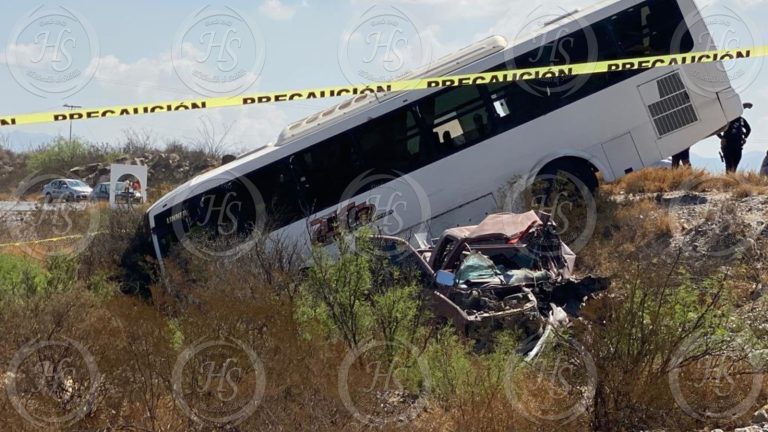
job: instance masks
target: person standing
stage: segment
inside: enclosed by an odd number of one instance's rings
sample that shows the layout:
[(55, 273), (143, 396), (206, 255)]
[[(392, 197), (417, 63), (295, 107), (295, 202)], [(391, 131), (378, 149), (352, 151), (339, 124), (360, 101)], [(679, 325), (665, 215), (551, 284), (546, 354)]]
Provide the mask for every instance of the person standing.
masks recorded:
[[(745, 118), (739, 117), (729, 123), (725, 130), (717, 135), (721, 140), (721, 154), (726, 166), (726, 172), (731, 173), (736, 172), (742, 157), (743, 149), (747, 139), (751, 133), (751, 127)], [(753, 105), (750, 103), (746, 103), (742, 106), (746, 109), (751, 109)]]

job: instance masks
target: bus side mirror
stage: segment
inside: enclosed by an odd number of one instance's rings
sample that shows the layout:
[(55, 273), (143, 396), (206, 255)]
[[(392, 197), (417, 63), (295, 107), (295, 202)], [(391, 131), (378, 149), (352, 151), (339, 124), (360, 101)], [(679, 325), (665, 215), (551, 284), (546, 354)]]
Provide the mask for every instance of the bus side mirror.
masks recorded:
[(447, 287), (453, 287), (455, 280), (455, 275), (447, 271), (441, 270), (437, 272), (435, 279), (436, 284)]

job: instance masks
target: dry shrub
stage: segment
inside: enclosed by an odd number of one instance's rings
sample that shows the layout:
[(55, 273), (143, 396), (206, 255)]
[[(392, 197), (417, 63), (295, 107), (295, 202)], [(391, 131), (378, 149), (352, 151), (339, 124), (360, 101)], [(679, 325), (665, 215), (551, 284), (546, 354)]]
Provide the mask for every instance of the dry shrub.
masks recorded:
[[(267, 385), (262, 401), (257, 410), (237, 426), (238, 430), (355, 430), (364, 429), (344, 406), (338, 392), (338, 368), (348, 351), (340, 342), (310, 336), (298, 327), (290, 294), (295, 273), (279, 275), (275, 269), (271, 275), (274, 285), (264, 284), (264, 275), (240, 264), (218, 271), (219, 262), (192, 262), (199, 274), (216, 275), (206, 279), (198, 279), (195, 286), (178, 285), (175, 291), (155, 285), (153, 302), (119, 295), (102, 301), (76, 283), (69, 291), (36, 296), (22, 302), (4, 304), (0, 318), (1, 345), (0, 361), (7, 366), (20, 347), (33, 340), (60, 340), (65, 337), (81, 343), (93, 357), (101, 378), (96, 398), (90, 401), (85, 418), (60, 430), (111, 430), (180, 431), (227, 430), (228, 425), (198, 424), (180, 407), (178, 394), (174, 394), (174, 369), (182, 360), (181, 354), (205, 341), (236, 341), (256, 353), (263, 364)], [(220, 397), (235, 386), (240, 392), (236, 401), (249, 398), (259, 376), (255, 368), (247, 369), (250, 359), (243, 350), (235, 351), (203, 350), (182, 365), (183, 401), (215, 418), (219, 408), (227, 408), (229, 401)], [(85, 377), (65, 375), (50, 384), (59, 393), (69, 391), (61, 383), (73, 382), (75, 396), (47, 398), (46, 413), (59, 415), (83, 400), (89, 383)], [(366, 393), (362, 384), (371, 383), (376, 373), (356, 363), (350, 371), (351, 394), (361, 410), (374, 410), (380, 401)], [(0, 413), (6, 430), (33, 430), (38, 429), (19, 415), (6, 397), (0, 401)], [(23, 396), (34, 402), (41, 394), (35, 391), (36, 381), (24, 375), (20, 388)], [(75, 357), (71, 349), (48, 353), (54, 366), (66, 357)], [(32, 362), (30, 376), (47, 370), (43, 358)], [(81, 363), (72, 365), (81, 373), (86, 370)], [(174, 280), (172, 272), (168, 284), (187, 281)], [(225, 364), (230, 369), (221, 376)], [(39, 412), (44, 406), (33, 405)]]
[[(529, 431), (540, 430), (541, 425), (527, 419), (517, 411), (500, 386), (488, 386), (489, 382), (484, 380), (475, 383), (475, 387), (471, 388), (465, 393), (457, 396), (448, 403), (444, 404), (438, 409), (431, 410), (423, 415), (417, 422), (420, 427), (416, 430), (429, 431), (443, 431), (447, 430), (504, 432), (509, 430), (522, 431)], [(581, 430), (577, 428), (563, 427), (559, 425), (558, 430)], [(527, 405), (540, 402), (530, 400), (523, 402)], [(520, 380), (514, 384), (523, 386), (527, 385)]]
[[(732, 191), (735, 197), (739, 198), (767, 193), (768, 189), (768, 177), (760, 175), (754, 172), (740, 172), (732, 174), (712, 174), (705, 170), (684, 168), (680, 169), (648, 168), (629, 174), (612, 183), (602, 185), (601, 190), (609, 195), (655, 193), (662, 193), (678, 191), (690, 188), (693, 192), (727, 192)], [(732, 181), (722, 181), (725, 177)]]
[[(760, 302), (765, 303), (765, 297), (762, 293), (764, 288), (768, 287), (768, 239), (758, 239), (742, 252), (741, 259), (731, 268), (734, 297), (738, 306), (748, 306), (751, 308), (760, 308)], [(753, 324), (758, 325), (764, 320), (756, 320)]]
[(80, 277), (86, 280), (100, 272), (106, 271), (112, 274), (119, 274), (122, 256), (134, 240), (143, 221), (141, 212), (106, 209), (102, 211), (98, 230), (82, 253), (82, 263), (80, 271)]
[[(662, 429), (673, 430), (693, 430), (715, 425), (721, 426), (746, 424), (761, 400), (755, 400), (735, 418), (700, 419), (690, 412), (723, 412), (730, 402), (746, 398), (751, 380), (755, 377), (753, 369), (745, 370), (746, 358), (751, 351), (761, 349), (751, 340), (749, 328), (732, 319), (734, 303), (730, 273), (708, 277), (691, 276), (682, 269), (678, 260), (655, 260), (630, 266), (625, 273), (614, 275), (611, 293), (588, 305), (578, 329), (579, 338), (594, 358), (597, 369), (598, 385), (592, 413), (592, 427), (596, 430)], [(686, 401), (695, 408), (686, 412), (681, 401)], [(703, 372), (713, 374), (704, 381)], [(714, 369), (713, 364), (721, 364), (723, 369)]]
[(628, 174), (613, 183), (604, 185), (602, 189), (610, 195), (616, 195), (620, 193), (634, 194), (641, 193), (660, 193), (678, 190), (687, 182), (694, 178), (710, 175), (706, 170), (692, 169), (676, 169), (654, 168), (647, 168), (642, 170)]
[[(339, 390), (339, 369), (350, 350), (317, 326), (297, 319), (302, 263), (296, 249), (279, 240), (269, 246), (261, 243), (234, 260), (205, 260), (179, 249), (166, 262), (167, 284), (151, 284), (151, 300), (118, 295), (103, 299), (83, 287), (105, 273), (120, 279), (125, 267), (125, 249), (131, 250), (136, 231), (141, 232), (140, 215), (110, 212), (102, 220), (103, 237), (96, 237), (83, 254), (77, 282), (46, 295), (35, 296), (20, 303), (3, 304), (0, 315), (0, 364), (8, 365), (17, 349), (37, 337), (50, 341), (64, 336), (83, 343), (95, 358), (103, 380), (85, 418), (65, 430), (201, 431), (206, 430), (305, 430), (352, 431), (373, 429), (360, 423), (344, 405)], [(547, 375), (532, 366), (508, 381), (504, 373), (512, 352), (498, 347), (495, 353), (479, 355), (449, 331), (419, 347), (428, 362), (433, 384), (426, 409), (413, 421), (386, 425), (385, 430), (461, 431), (650, 429), (687, 430), (709, 426), (679, 410), (667, 383), (669, 358), (680, 345), (680, 339), (698, 329), (708, 333), (729, 309), (719, 302), (711, 309), (720, 316), (702, 312), (704, 306), (712, 304), (719, 285), (675, 272), (658, 257), (668, 246), (672, 230), (669, 212), (652, 199), (616, 201), (599, 197), (597, 230), (590, 244), (580, 254), (579, 269), (614, 275), (613, 289), (584, 312), (585, 324), (573, 331), (594, 358), (598, 372), (597, 397), (588, 412), (567, 423), (530, 421), (507, 397), (504, 386), (513, 386), (526, 409), (552, 414), (569, 409), (574, 398), (564, 397), (559, 375)], [(181, 409), (173, 388), (173, 373), (182, 353), (207, 341), (238, 343), (257, 354), (264, 367), (265, 393), (255, 413), (236, 426), (198, 425)], [(183, 371), (184, 401), (195, 407), (207, 407), (212, 415), (230, 406), (220, 397), (230, 395), (233, 383), (240, 391), (234, 401), (243, 402), (261, 377), (244, 350), (234, 351), (223, 346), (192, 357)], [(381, 358), (362, 358), (351, 365), (348, 381), (350, 397), (361, 412), (381, 414), (410, 403), (419, 383), (410, 364), (399, 379), (408, 395), (395, 397), (370, 390), (380, 377)], [(747, 256), (727, 289), (742, 301), (747, 295), (741, 283), (766, 283), (764, 242), (757, 244), (762, 248)], [(693, 387), (702, 376), (703, 365), (694, 362), (685, 364), (683, 386), (700, 403), (717, 403), (713, 386)], [(20, 417), (7, 398), (1, 398), (0, 415), (7, 430), (37, 430)], [(62, 413), (75, 401), (82, 400), (85, 386), (80, 385), (66, 403), (49, 407), (54, 413)], [(230, 372), (239, 367), (242, 373), (220, 375), (229, 359)], [(695, 325), (697, 314), (706, 316), (704, 327)], [(49, 269), (65, 274), (65, 262)], [(27, 396), (35, 396), (30, 382)], [(77, 376), (74, 383), (88, 383)], [(49, 353), (60, 358), (68, 353)]]
[[(21, 302), (5, 302), (0, 317), (0, 332), (3, 336), (0, 352), (0, 363), (10, 366), (12, 360), (24, 346), (34, 348), (28, 356), (20, 356), (21, 364), (14, 375), (10, 369), (4, 369), (5, 379), (3, 385), (8, 386), (10, 379), (14, 379), (18, 396), (29, 413), (38, 418), (62, 417), (78, 407), (85, 407), (83, 424), (106, 424), (99, 406), (109, 393), (108, 388), (89, 372), (85, 358), (68, 340), (80, 344), (100, 365), (100, 360), (111, 355), (111, 343), (112, 339), (109, 315), (89, 292), (78, 288), (70, 291), (37, 296)], [(0, 401), (0, 413), (5, 430), (40, 430), (16, 412), (9, 399), (4, 397)], [(48, 430), (60, 430), (49, 425)]]
[[(19, 242), (32, 242), (54, 238), (84, 235), (93, 232), (97, 229), (101, 214), (100, 208), (94, 207), (82, 207), (82, 205), (71, 203), (62, 203), (50, 208), (37, 205), (34, 210), (27, 212), (13, 212), (3, 215), (4, 222), (0, 228), (0, 242), (14, 243)], [(43, 250), (52, 249), (62, 254), (68, 252), (67, 246), (80, 244), (76, 239), (71, 241), (55, 242), (37, 245)]]
[[(297, 275), (295, 257), (284, 249), (270, 252), (256, 247), (244, 256), (232, 261), (213, 261), (187, 256), (183, 272), (170, 267), (169, 280), (170, 292), (163, 297), (163, 309), (169, 311), (177, 325), (180, 344), (178, 351), (194, 346), (202, 341), (221, 341), (239, 343), (256, 353), (263, 364), (267, 386), (262, 401), (255, 413), (237, 426), (243, 430), (355, 430), (357, 423), (345, 408), (338, 394), (338, 368), (346, 354), (346, 349), (340, 341), (327, 340), (318, 335), (308, 338), (295, 318), (294, 294)], [(247, 376), (237, 383), (238, 387), (249, 389), (258, 378), (258, 372), (252, 367)], [(194, 404), (216, 404), (216, 400), (203, 394), (192, 394)], [(248, 358), (238, 358), (238, 365), (249, 365)], [(353, 369), (353, 382), (356, 375), (369, 372)], [(200, 372), (200, 368), (192, 367), (192, 371)]]
[(114, 423), (127, 425), (141, 430), (162, 431), (184, 430), (185, 423), (178, 414), (173, 400), (171, 376), (172, 369), (177, 353), (172, 344), (172, 333), (167, 321), (159, 311), (143, 301), (136, 298), (120, 296), (110, 300), (104, 307), (110, 312), (115, 324), (110, 333), (112, 340), (112, 356), (100, 359), (110, 393), (100, 407), (105, 412), (114, 413)]
[(428, 347), (424, 355), (431, 371), (432, 383), (430, 408), (414, 422), (414, 430), (433, 431), (455, 430), (480, 431), (528, 431), (556, 429), (566, 431), (576, 431), (587, 430), (589, 418), (584, 411), (582, 385), (586, 382), (581, 374), (584, 370), (571, 352), (565, 352), (559, 344), (531, 363), (525, 363), (516, 350), (517, 344), (509, 344), (515, 340), (504, 337), (498, 342), (496, 352), (481, 355), (474, 353), (472, 349), (447, 332), (441, 332), (437, 340)]
[(179, 185), (168, 183), (160, 183), (152, 187), (148, 188), (148, 192), (147, 203), (153, 203), (175, 189)]
[(578, 259), (579, 273), (596, 273), (607, 275), (625, 271), (627, 265), (639, 260), (650, 259), (660, 255), (669, 245), (673, 232), (673, 222), (668, 210), (652, 199), (628, 200), (617, 202), (601, 196), (597, 204), (597, 225), (591, 240), (579, 254)]
[(741, 184), (732, 190), (732, 197), (737, 198), (746, 198), (754, 196), (763, 195), (768, 191), (768, 187), (751, 184)]
[(729, 175), (733, 177), (740, 183), (752, 185), (763, 189), (768, 188), (768, 176), (763, 175), (756, 172), (750, 171), (745, 172), (741, 171), (734, 174)]

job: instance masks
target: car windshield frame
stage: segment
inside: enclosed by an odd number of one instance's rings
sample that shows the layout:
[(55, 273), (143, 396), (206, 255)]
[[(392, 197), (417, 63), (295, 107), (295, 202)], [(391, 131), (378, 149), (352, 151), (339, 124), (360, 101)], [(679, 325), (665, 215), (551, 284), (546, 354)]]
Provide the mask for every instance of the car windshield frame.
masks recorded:
[(89, 186), (85, 183), (79, 180), (66, 180), (66, 184), (71, 187), (75, 188), (76, 187), (80, 187), (80, 188), (84, 187), (88, 187)]

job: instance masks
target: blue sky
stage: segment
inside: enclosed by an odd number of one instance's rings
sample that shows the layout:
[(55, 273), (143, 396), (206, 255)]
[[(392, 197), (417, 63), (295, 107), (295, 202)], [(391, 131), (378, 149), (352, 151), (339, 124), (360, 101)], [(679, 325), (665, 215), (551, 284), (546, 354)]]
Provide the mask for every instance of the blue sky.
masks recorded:
[[(236, 12), (234, 27), (242, 37), (247, 29), (254, 36), (240, 38), (250, 54), (239, 55), (247, 73), (237, 91), (255, 92), (340, 84), (360, 79), (357, 69), (377, 66), (360, 62), (366, 43), (383, 43), (387, 40), (361, 41), (358, 33), (362, 25), (385, 25), (383, 21), (371, 21), (376, 15), (396, 20), (409, 47), (401, 47), (401, 56), (374, 60), (389, 62), (398, 74), (421, 60), (432, 60), (489, 35), (502, 34), (512, 41), (528, 17), (591, 5), (593, 0), (567, 0), (554, 4), (517, 0), (396, 0), (386, 3), (357, 0), (335, 1), (299, 0), (205, 1), (156, 1), (104, 2), (69, 0), (44, 4), (37, 14), (47, 14), (62, 7), (90, 25), (90, 29), (72, 33), (74, 41), (68, 46), (73, 57), (80, 57), (82, 76), (94, 75), (75, 94), (34, 94), (23, 82), (26, 78), (14, 52), (25, 43), (29, 44), (42, 28), (31, 14), (40, 4), (29, 2), (8, 2), (0, 19), (0, 104), (0, 113), (5, 114), (53, 110), (66, 103), (92, 107), (126, 103), (141, 103), (198, 97), (201, 90), (195, 83), (194, 64), (187, 71), (180, 64), (191, 56), (204, 57), (208, 40), (196, 47), (187, 44), (201, 43), (207, 24), (194, 24), (198, 13)], [(253, 149), (273, 140), (284, 126), (339, 100), (323, 100), (241, 108), (228, 108), (198, 112), (75, 122), (75, 134), (94, 141), (116, 141), (129, 128), (152, 131), (159, 145), (172, 138), (194, 139), (202, 114), (220, 130), (226, 125), (233, 125), (228, 143), (232, 149)], [(768, 19), (768, 0), (698, 0), (701, 9), (715, 16), (727, 14), (741, 26), (735, 34), (737, 43), (768, 43), (763, 25)], [(763, 151), (768, 147), (768, 131), (760, 127), (768, 122), (768, 80), (762, 63), (751, 61), (734, 71), (748, 74), (738, 84), (743, 98), (756, 104), (746, 116), (756, 128), (748, 150)], [(67, 124), (16, 126), (23, 133), (67, 134)], [(694, 154), (715, 157), (717, 142), (710, 140), (693, 148)], [(391, 69), (379, 63), (377, 71), (386, 75)], [(729, 36), (728, 24), (722, 30), (724, 39)], [(215, 91), (228, 90), (211, 83)]]

